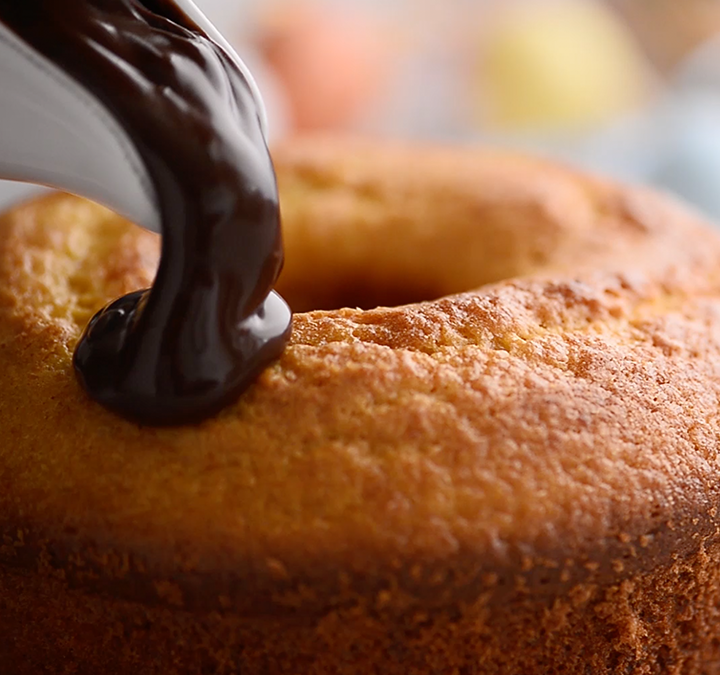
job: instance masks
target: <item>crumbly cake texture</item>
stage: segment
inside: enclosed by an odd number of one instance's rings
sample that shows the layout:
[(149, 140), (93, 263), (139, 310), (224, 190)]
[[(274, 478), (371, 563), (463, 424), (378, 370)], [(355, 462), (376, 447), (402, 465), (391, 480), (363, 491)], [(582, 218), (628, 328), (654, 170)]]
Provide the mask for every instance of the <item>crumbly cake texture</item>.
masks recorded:
[(4, 674), (198, 675), (202, 674), (393, 675), (720, 673), (720, 561), (718, 448), (720, 373), (720, 238), (697, 217), (666, 197), (597, 180), (548, 163), (481, 151), (309, 140), (291, 143), (275, 152), (285, 221), (287, 261), (280, 289), (297, 309), (430, 300), (398, 307), (298, 312), (288, 350), (233, 407), (199, 426), (176, 429), (143, 428), (118, 418), (89, 401), (72, 374), (72, 350), (85, 322), (108, 300), (151, 283), (157, 262), (157, 238), (74, 196), (51, 196), (19, 207), (0, 220), (0, 670)]

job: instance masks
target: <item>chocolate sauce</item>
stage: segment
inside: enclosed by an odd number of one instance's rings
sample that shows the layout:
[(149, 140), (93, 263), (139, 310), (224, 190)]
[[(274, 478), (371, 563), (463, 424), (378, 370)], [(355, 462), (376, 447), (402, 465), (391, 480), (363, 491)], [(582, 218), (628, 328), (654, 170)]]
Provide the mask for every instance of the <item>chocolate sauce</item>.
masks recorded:
[(0, 0), (0, 21), (93, 94), (112, 113), (136, 145), (155, 187), (162, 223), (162, 258), (153, 288), (118, 299), (92, 318), (77, 346), (73, 362), (80, 381), (93, 398), (114, 411), (139, 422), (158, 425), (192, 423), (215, 413), (231, 402), (282, 352), (290, 332), (291, 314), (283, 300), (272, 291), (283, 261), (276, 180), (250, 86), (231, 56), (218, 46), (171, 0)]

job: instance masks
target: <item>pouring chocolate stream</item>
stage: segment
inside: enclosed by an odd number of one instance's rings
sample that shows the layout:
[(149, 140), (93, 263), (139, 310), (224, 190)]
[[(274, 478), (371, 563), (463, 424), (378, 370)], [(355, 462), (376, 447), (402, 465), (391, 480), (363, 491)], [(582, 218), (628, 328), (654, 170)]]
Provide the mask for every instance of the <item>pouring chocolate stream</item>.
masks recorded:
[(282, 267), (283, 256), (276, 180), (251, 87), (232, 57), (216, 43), (171, 0), (0, 0), (0, 21), (16, 35), (86, 88), (110, 111), (131, 138), (152, 180), (162, 221), (162, 257), (153, 289), (133, 293), (110, 304), (92, 319), (77, 346), (73, 363), (80, 381), (93, 398), (115, 412), (138, 422), (157, 425), (193, 423), (212, 415), (234, 400), (283, 350), (290, 332), (291, 312), (284, 302), (272, 289)]

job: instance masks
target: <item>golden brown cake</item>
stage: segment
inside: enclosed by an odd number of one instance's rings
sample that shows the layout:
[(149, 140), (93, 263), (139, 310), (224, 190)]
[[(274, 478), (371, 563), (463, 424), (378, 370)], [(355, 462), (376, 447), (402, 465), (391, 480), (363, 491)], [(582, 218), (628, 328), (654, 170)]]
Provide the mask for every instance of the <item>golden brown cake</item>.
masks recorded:
[[(200, 426), (172, 429), (142, 428), (114, 416), (86, 398), (72, 374), (71, 355), (77, 337), (92, 314), (108, 300), (151, 283), (158, 253), (157, 239), (96, 206), (69, 196), (51, 196), (12, 210), (0, 224), (0, 671), (4, 675), (70, 674), (81, 675), (395, 675), (720, 673), (720, 466), (718, 455), (720, 365), (720, 238), (695, 215), (662, 196), (601, 181), (543, 162), (473, 150), (418, 149), (314, 140), (294, 143), (276, 152), (286, 228), (287, 263), (280, 289), (298, 310), (290, 347), (234, 407)], [(336, 307), (421, 302), (366, 311)]]

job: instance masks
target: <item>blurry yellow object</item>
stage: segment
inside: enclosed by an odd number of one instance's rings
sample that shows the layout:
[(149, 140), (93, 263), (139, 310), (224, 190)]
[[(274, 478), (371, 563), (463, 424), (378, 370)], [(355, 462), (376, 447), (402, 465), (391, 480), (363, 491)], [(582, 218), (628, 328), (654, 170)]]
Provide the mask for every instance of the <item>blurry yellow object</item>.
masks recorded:
[(521, 4), (503, 11), (484, 45), (482, 103), (486, 120), (493, 126), (511, 130), (553, 130), (561, 128), (582, 129), (605, 122), (617, 114), (637, 106), (648, 97), (651, 81), (648, 68), (630, 34), (614, 16), (598, 4), (581, 0), (553, 0)]

